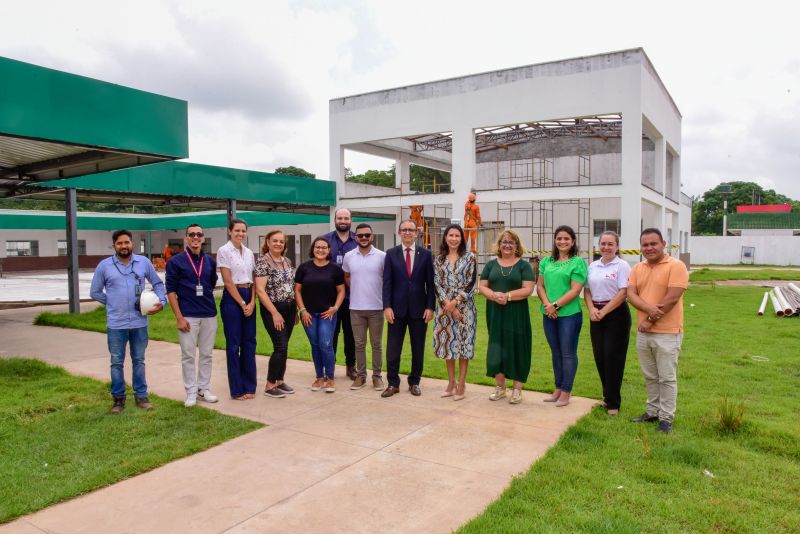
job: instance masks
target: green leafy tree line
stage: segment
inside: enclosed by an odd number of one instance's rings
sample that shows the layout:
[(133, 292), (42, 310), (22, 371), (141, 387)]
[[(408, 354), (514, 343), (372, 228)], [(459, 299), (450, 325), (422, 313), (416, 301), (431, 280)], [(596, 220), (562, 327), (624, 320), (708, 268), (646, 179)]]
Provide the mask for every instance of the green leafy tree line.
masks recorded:
[[(723, 206), (724, 196), (721, 191), (722, 183), (714, 188), (706, 192), (694, 201), (692, 211), (692, 235), (721, 235), (723, 223)], [(794, 200), (771, 189), (765, 189), (753, 182), (734, 181), (726, 184), (732, 188), (728, 197), (728, 213), (736, 212), (736, 207), (741, 205), (762, 204), (792, 204), (792, 211), (800, 211), (800, 201)]]
[[(437, 170), (417, 165), (410, 165), (409, 186), (411, 191), (430, 192), (445, 192), (451, 190), (451, 176), (449, 172)], [(395, 187), (396, 167), (393, 163), (388, 170), (368, 170), (362, 174), (354, 175), (349, 168), (345, 168), (345, 180), (353, 182), (385, 187)]]

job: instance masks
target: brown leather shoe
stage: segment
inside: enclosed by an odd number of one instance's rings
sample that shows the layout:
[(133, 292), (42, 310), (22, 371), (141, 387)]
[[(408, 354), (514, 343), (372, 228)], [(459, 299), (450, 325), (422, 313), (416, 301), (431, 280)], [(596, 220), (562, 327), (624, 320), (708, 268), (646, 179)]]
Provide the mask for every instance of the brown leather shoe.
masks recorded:
[(349, 379), (354, 380), (356, 379), (358, 375), (355, 366), (347, 366), (346, 375)]
[(110, 413), (115, 415), (119, 414), (124, 410), (126, 398), (124, 397), (115, 397), (113, 406), (110, 411)]
[(135, 402), (137, 407), (141, 408), (141, 409), (149, 411), (154, 409), (153, 405), (149, 402), (148, 397), (144, 397), (136, 398)]
[(351, 386), (350, 387), (351, 390), (356, 390), (360, 389), (365, 385), (366, 381), (367, 380), (363, 377), (356, 377)]
[(420, 396), (421, 394), (421, 390), (419, 386), (420, 385), (415, 384), (409, 386), (409, 390), (412, 395), (416, 396)]
[(387, 398), (399, 393), (399, 388), (397, 387), (392, 386), (388, 386), (383, 392), (380, 397)]

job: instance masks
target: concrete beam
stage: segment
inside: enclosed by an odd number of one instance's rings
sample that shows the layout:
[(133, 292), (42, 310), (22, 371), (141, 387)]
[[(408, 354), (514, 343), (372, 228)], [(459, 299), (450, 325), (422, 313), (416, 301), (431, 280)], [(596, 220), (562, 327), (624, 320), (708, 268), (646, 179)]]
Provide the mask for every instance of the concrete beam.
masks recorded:
[(343, 148), (367, 154), (386, 158), (396, 160), (400, 159), (401, 155), (407, 155), (409, 163), (427, 167), (437, 170), (451, 172), (452, 166), (450, 163), (423, 157), (400, 150), (395, 150), (382, 147), (369, 143), (359, 143), (355, 144), (344, 145)]

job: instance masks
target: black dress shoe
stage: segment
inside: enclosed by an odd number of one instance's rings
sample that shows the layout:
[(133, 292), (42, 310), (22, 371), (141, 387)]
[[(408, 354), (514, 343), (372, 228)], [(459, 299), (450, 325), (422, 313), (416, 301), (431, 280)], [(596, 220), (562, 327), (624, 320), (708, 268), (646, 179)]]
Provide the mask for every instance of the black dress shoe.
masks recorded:
[(657, 431), (661, 433), (665, 433), (666, 434), (671, 432), (672, 430), (672, 423), (668, 421), (664, 420), (660, 420), (659, 423)]
[(409, 390), (412, 395), (416, 396), (420, 396), (421, 394), (421, 390), (419, 386), (420, 385), (415, 384), (413, 385), (409, 385)]
[(393, 396), (395, 394), (399, 393), (399, 387), (389, 386), (382, 392), (381, 397), (386, 398)]
[(641, 416), (634, 418), (630, 419), (631, 422), (639, 423), (644, 422), (654, 422), (658, 421), (658, 416), (653, 415), (649, 415), (649, 414), (645, 412)]

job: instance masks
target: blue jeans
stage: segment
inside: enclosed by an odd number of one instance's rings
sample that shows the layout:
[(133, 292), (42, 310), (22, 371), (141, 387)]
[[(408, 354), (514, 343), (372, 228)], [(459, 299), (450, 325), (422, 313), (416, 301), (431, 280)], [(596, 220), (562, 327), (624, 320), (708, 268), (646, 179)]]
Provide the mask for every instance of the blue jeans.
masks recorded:
[(309, 340), (317, 378), (325, 377), (334, 380), (335, 354), (333, 347), (333, 338), (337, 320), (336, 314), (330, 319), (323, 319), (320, 313), (313, 313), (311, 325), (304, 328)]
[(124, 362), (126, 346), (129, 342), (132, 365), (132, 384), (135, 398), (147, 397), (147, 386), (145, 376), (145, 350), (148, 344), (148, 328), (146, 327), (131, 329), (107, 329), (107, 340), (111, 361), (110, 367), (111, 381), (111, 392), (113, 397), (125, 397)]
[(577, 348), (582, 322), (582, 312), (552, 320), (544, 314), (543, 319), (543, 324), (545, 336), (551, 349), (554, 378), (556, 388), (567, 393), (571, 392), (578, 365)]

